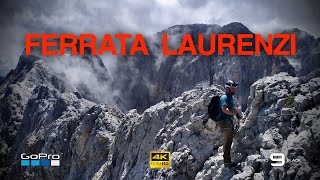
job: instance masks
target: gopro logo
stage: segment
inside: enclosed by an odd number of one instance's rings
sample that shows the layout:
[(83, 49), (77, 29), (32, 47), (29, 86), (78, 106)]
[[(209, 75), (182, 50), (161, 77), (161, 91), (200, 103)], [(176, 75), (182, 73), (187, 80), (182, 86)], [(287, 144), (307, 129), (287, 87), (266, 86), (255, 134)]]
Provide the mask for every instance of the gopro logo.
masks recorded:
[(60, 166), (60, 155), (56, 154), (51, 155), (51, 154), (42, 153), (36, 154), (26, 155), (26, 153), (22, 153), (21, 156), (21, 166), (34, 166), (32, 167), (39, 166), (44, 166), (42, 167), (51, 166)]

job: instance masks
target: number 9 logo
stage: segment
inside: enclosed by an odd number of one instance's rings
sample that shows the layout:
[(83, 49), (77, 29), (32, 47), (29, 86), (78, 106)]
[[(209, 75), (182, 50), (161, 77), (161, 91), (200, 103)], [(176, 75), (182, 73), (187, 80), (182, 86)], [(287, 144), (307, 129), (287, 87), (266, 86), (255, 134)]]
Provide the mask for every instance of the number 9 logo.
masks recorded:
[(270, 159), (273, 161), (280, 162), (282, 163), (271, 163), (271, 166), (283, 166), (285, 163), (285, 157), (283, 153), (273, 153), (271, 154), (270, 155)]

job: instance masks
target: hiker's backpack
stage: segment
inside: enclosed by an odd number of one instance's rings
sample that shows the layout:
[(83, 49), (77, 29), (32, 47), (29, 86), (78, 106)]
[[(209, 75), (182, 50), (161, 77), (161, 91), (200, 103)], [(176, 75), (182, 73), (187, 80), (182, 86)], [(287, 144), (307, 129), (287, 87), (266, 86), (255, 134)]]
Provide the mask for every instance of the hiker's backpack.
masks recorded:
[(208, 108), (208, 112), (209, 116), (212, 120), (217, 122), (218, 120), (219, 122), (218, 114), (219, 116), (219, 111), (220, 97), (222, 96), (217, 95), (215, 96), (213, 96), (210, 103), (209, 102)]

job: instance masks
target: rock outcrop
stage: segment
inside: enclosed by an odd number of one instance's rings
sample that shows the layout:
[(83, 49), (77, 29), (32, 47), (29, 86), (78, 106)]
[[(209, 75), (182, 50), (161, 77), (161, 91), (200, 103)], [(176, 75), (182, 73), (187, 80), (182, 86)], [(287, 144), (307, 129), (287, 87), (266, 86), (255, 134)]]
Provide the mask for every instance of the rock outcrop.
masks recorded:
[[(199, 89), (186, 92), (169, 103), (160, 103), (148, 109), (139, 117), (139, 122), (123, 129), (132, 129), (127, 131), (119, 130), (121, 139), (116, 141), (112, 151), (118, 156), (113, 158), (106, 170), (107, 178), (124, 179), (231, 179), (273, 179), (307, 179), (311, 177), (319, 177), (319, 153), (318, 148), (320, 140), (319, 121), (320, 115), (319, 104), (315, 99), (319, 86), (319, 71), (315, 71), (307, 77), (297, 78), (284, 73), (260, 79), (251, 86), (247, 116), (235, 138), (232, 152), (234, 161), (239, 165), (235, 168), (224, 168), (223, 162), (220, 130), (213, 121), (209, 121), (205, 127), (200, 124), (206, 117), (206, 97), (221, 92), (217, 91), (209, 94), (207, 88), (202, 95), (195, 95), (203, 92)], [(153, 169), (148, 169), (148, 152), (154, 149), (172, 151), (172, 168), (159, 170)], [(283, 167), (271, 167), (270, 162), (270, 153), (281, 153), (285, 154), (286, 162)], [(174, 108), (170, 104), (178, 105), (186, 103), (184, 99), (188, 99), (186, 107), (181, 111), (179, 106)], [(304, 86), (312, 87), (313, 90), (306, 94), (302, 93)], [(306, 99), (308, 103), (299, 103), (301, 98)], [(136, 138), (138, 143), (128, 143)], [(121, 149), (127, 149), (127, 151), (121, 153)], [(170, 110), (175, 110), (175, 113), (170, 113)], [(123, 141), (127, 142), (123, 147)], [(195, 99), (189, 97), (196, 97)]]
[[(192, 90), (184, 93), (170, 102), (161, 102), (156, 105), (149, 108), (141, 115), (129, 113), (128, 115), (136, 117), (133, 120), (125, 122), (119, 126), (114, 145), (111, 150), (112, 155), (102, 177), (109, 179), (159, 179), (163, 178), (180, 179), (191, 179), (195, 177), (198, 171), (202, 169), (203, 164), (212, 154), (212, 150), (221, 146), (221, 138), (215, 124), (210, 122), (206, 129), (203, 125), (203, 121), (208, 118), (207, 109), (206, 105), (210, 103), (210, 97), (214, 94), (222, 94), (221, 88), (214, 87), (203, 89), (200, 86), (199, 89)], [(149, 152), (153, 150), (164, 150), (172, 152), (171, 157), (172, 169), (154, 170), (149, 169)]]
[[(251, 86), (248, 108), (245, 119), (241, 124), (239, 131), (235, 136), (232, 148), (232, 160), (238, 164), (235, 168), (225, 168), (223, 164), (221, 131), (211, 119), (204, 126), (202, 122), (208, 119), (207, 108), (211, 96), (223, 93), (223, 88), (216, 85), (206, 88), (199, 86), (195, 89), (186, 92), (169, 102), (161, 102), (145, 110), (142, 114), (138, 114), (136, 110), (132, 110), (125, 114), (116, 109), (106, 105), (98, 105), (83, 98), (76, 93), (68, 92), (61, 93), (53, 87), (39, 86), (35, 88), (27, 102), (21, 123), (21, 127), (17, 134), (16, 142), (10, 150), (6, 179), (20, 179), (24, 178), (45, 179), (173, 179), (289, 179), (305, 179), (319, 177), (319, 145), (320, 141), (319, 120), (319, 76), (319, 70), (300, 78), (290, 76), (286, 73), (282, 73), (260, 79)], [(61, 155), (61, 168), (48, 168), (20, 167), (19, 161), (21, 152), (30, 153), (52, 153)], [(154, 150), (165, 150), (171, 152), (171, 169), (149, 169), (149, 152)], [(270, 153), (284, 153), (286, 160), (284, 167), (271, 167), (269, 159)]]
[[(317, 94), (320, 86), (319, 69), (304, 77), (298, 78), (289, 76), (283, 73), (261, 79), (254, 83), (251, 87), (249, 101), (250, 103), (247, 111), (248, 117), (241, 128), (236, 138), (234, 155), (242, 158), (237, 161), (246, 164), (241, 174), (234, 175), (234, 178), (247, 177), (262, 177), (266, 179), (308, 179), (311, 177), (319, 177), (319, 158), (320, 153), (319, 149), (320, 135), (319, 127), (320, 123), (320, 112)], [(257, 159), (269, 159), (270, 153), (283, 153), (286, 159), (286, 164), (282, 167), (271, 167), (270, 162), (262, 161), (257, 163)], [(306, 92), (305, 88), (309, 88)]]
[[(35, 91), (44, 91), (39, 87), (45, 87), (54, 90), (54, 94), (69, 93), (74, 93), (77, 97), (87, 99), (98, 102), (107, 102), (103, 93), (107, 93), (108, 88), (100, 88), (107, 86), (108, 80), (108, 72), (106, 68), (99, 57), (86, 54), (81, 57), (73, 57), (71, 62), (70, 57), (66, 56), (52, 58), (40, 56), (40, 50), (36, 48), (30, 56), (22, 54), (17, 65), (16, 69), (10, 71), (0, 86), (0, 143), (1, 141), (0, 161), (1, 173), (5, 171), (7, 165), (13, 160), (11, 155), (7, 156), (13, 152), (13, 145), (18, 146), (24, 135), (19, 139), (17, 135), (22, 131), (26, 131), (25, 126), (20, 130), (21, 125), (26, 121), (30, 121), (34, 118), (39, 118), (40, 114), (46, 114), (44, 119), (49, 118), (50, 121), (46, 120), (43, 125), (48, 125), (57, 118), (64, 110), (63, 108), (52, 114), (45, 112), (37, 113), (33, 116), (27, 117), (27, 106)], [(93, 82), (99, 84), (99, 88), (91, 88)], [(55, 101), (61, 96), (49, 97)], [(47, 93), (42, 93), (42, 96), (47, 96)], [(38, 124), (32, 121), (31, 124)], [(102, 89), (107, 90), (102, 93)], [(111, 99), (109, 104), (113, 104)], [(40, 109), (36, 109), (35, 111), (40, 111)], [(77, 69), (80, 65), (82, 67)], [(27, 123), (29, 129), (29, 122)]]
[[(126, 117), (119, 111), (106, 105), (98, 105), (83, 98), (79, 98), (75, 93), (61, 93), (54, 89), (43, 86), (38, 86), (34, 91), (26, 106), (26, 110), (22, 120), (20, 130), (17, 135), (16, 141), (9, 153), (10, 158), (6, 164), (9, 168), (6, 177), (10, 179), (22, 179), (23, 177), (39, 179), (56, 179), (67, 178), (71, 179), (88, 178), (92, 178), (101, 167), (107, 159), (117, 128), (120, 123)], [(41, 152), (46, 153), (58, 154), (62, 157), (60, 160), (61, 164), (60, 168), (39, 169), (25, 168), (21, 168), (19, 160), (21, 153), (32, 154)]]

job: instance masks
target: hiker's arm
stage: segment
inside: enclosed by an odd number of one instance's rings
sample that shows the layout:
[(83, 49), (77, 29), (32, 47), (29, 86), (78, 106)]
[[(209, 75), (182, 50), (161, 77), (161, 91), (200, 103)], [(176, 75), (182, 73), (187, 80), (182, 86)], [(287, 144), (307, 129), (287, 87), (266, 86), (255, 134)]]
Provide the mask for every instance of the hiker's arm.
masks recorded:
[(222, 108), (222, 112), (229, 115), (235, 115), (239, 112), (235, 109), (237, 108), (233, 108), (233, 110), (231, 111), (228, 109), (226, 105), (223, 105)]
[(239, 122), (242, 118), (242, 116), (241, 107), (237, 100), (234, 98), (235, 106), (236, 107), (238, 107), (234, 109), (236, 109), (238, 113), (236, 114), (236, 118)]

